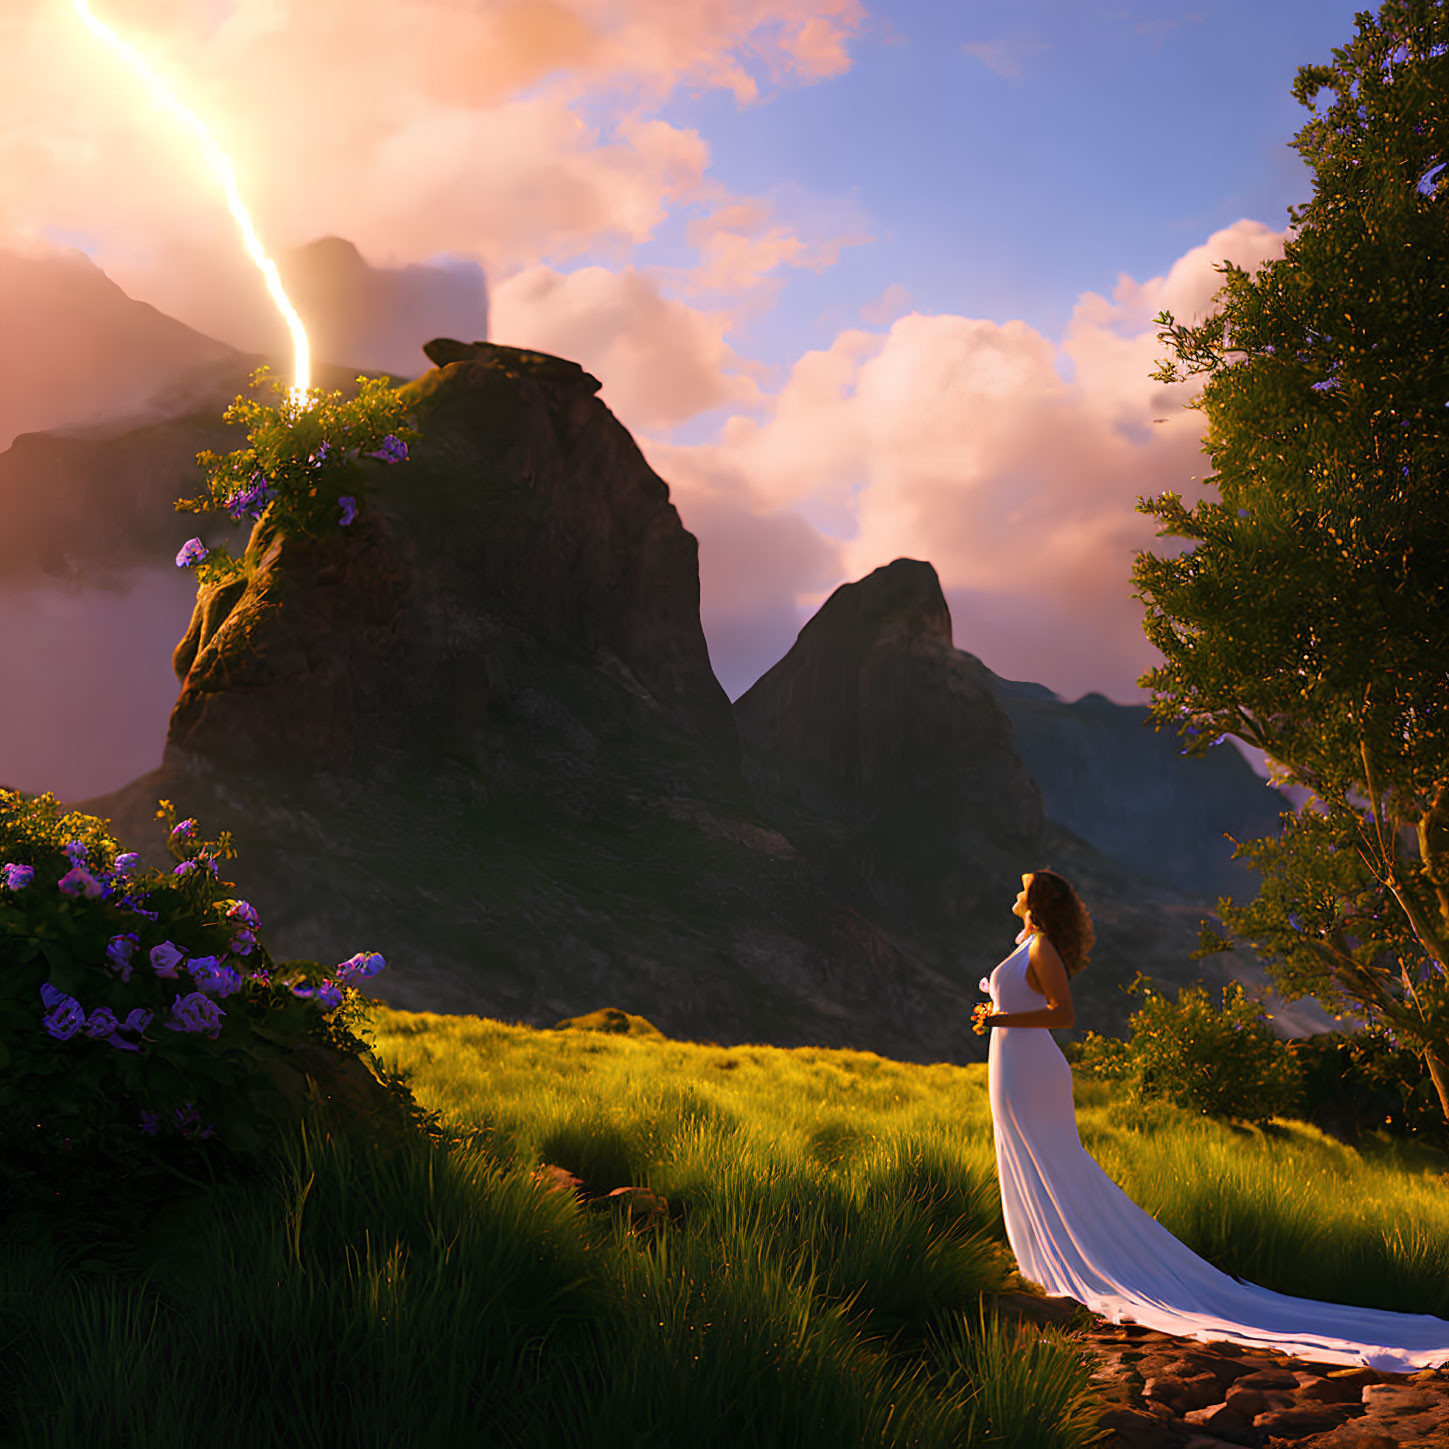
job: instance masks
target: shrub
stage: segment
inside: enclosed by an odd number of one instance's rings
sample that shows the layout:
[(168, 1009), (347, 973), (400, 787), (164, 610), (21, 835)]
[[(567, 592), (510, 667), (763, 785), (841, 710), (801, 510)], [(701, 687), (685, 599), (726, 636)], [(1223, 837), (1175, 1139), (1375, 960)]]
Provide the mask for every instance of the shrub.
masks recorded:
[(1142, 996), (1142, 1005), (1130, 1018), (1131, 1035), (1126, 1042), (1089, 1033), (1075, 1054), (1077, 1067), (1091, 1075), (1123, 1082), (1136, 1098), (1160, 1097), (1191, 1111), (1260, 1124), (1296, 1109), (1302, 1094), (1301, 1070), (1287, 1044), (1275, 1036), (1261, 1006), (1236, 981), (1222, 988), (1220, 1004), (1215, 1005), (1204, 987), (1181, 988), (1175, 1002), (1156, 991), (1140, 973), (1127, 990)]
[(1339, 1135), (1379, 1129), (1397, 1137), (1416, 1138), (1440, 1147), (1449, 1147), (1449, 1128), (1421, 1055), (1405, 1046), (1384, 1029), (1371, 1029), (1355, 1033), (1327, 1032), (1287, 1044), (1303, 1076), (1303, 1109), (1316, 1124)]
[(377, 954), (360, 953), (327, 975), (314, 962), (274, 965), (261, 940), (258, 914), (221, 875), (222, 862), (235, 856), (228, 835), (203, 840), (194, 820), (177, 822), (169, 801), (160, 803), (176, 865), (171, 871), (143, 868), (138, 854), (123, 852), (96, 817), (64, 812), (53, 797), (0, 790), (0, 1151), (12, 1199), (21, 1186), (44, 1184), (44, 1201), (77, 1197), (82, 1161), (115, 1177), (158, 1163), (188, 1172), (260, 1157), (280, 1122), (295, 1118), (306, 1081), (294, 1064), (301, 1061), (315, 1078), (338, 1065), (375, 1087), (359, 1057), (366, 1047), (351, 1027), (363, 1005), (355, 984), (386, 964)]

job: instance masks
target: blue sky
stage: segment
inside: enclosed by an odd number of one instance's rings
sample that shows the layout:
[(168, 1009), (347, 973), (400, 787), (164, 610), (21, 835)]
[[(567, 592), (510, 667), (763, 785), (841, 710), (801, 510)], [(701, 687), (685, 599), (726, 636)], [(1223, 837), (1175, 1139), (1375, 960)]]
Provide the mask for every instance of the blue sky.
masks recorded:
[[(660, 113), (676, 125), (699, 128), (710, 144), (713, 170), (733, 192), (779, 196), (785, 212), (816, 223), (833, 211), (872, 236), (819, 275), (794, 274), (776, 307), (741, 337), (753, 355), (781, 366), (828, 340), (892, 283), (904, 285), (918, 310), (1026, 322), (1053, 335), (1060, 333), (1080, 292), (1108, 290), (1122, 270), (1140, 278), (1163, 273), (1188, 246), (1245, 216), (1283, 227), (1287, 208), (1308, 195), (1309, 173), (1288, 142), (1309, 114), (1289, 94), (1298, 66), (1324, 60), (1351, 36), (1357, 4), (1298, 0), (1200, 5), (1056, 3), (956, 5), (920, 0), (872, 4), (846, 74), (812, 85), (778, 90), (767, 102), (742, 107), (723, 91), (677, 95)], [(643, 261), (687, 266), (680, 218), (638, 256)]]

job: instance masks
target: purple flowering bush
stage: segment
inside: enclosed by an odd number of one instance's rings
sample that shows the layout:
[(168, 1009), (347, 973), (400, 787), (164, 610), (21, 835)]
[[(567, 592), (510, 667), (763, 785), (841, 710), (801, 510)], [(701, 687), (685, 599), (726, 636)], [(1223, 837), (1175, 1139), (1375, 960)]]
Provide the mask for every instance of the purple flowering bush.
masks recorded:
[(1156, 991), (1140, 972), (1127, 990), (1142, 997), (1142, 1004), (1129, 1020), (1130, 1036), (1126, 1041), (1091, 1033), (1069, 1053), (1079, 1071), (1121, 1083), (1133, 1099), (1165, 1099), (1184, 1109), (1215, 1117), (1262, 1123), (1297, 1110), (1302, 1100), (1302, 1074), (1288, 1043), (1276, 1037), (1261, 1005), (1236, 981), (1222, 988), (1220, 1003), (1215, 1004), (1204, 987), (1181, 988), (1175, 1001)]
[(348, 1057), (363, 1075), (366, 1044), (351, 1029), (366, 1007), (358, 988), (386, 965), (378, 953), (360, 952), (328, 971), (310, 962), (273, 963), (262, 941), (260, 913), (223, 876), (223, 863), (235, 856), (228, 834), (205, 839), (195, 820), (177, 822), (169, 802), (161, 801), (174, 868), (149, 868), (135, 852), (120, 852), (102, 820), (64, 811), (52, 795), (32, 797), (0, 788), (0, 1157), (70, 1154), (89, 1147), (115, 1159), (202, 1143), (238, 1158), (257, 1157), (282, 1123), (296, 1117), (297, 1052)]
[[(250, 379), (253, 393), (270, 385), (278, 399), (269, 405), (254, 397), (238, 397), (223, 415), (226, 421), (247, 427), (247, 445), (224, 456), (208, 451), (197, 455), (206, 488), (200, 495), (175, 502), (178, 512), (225, 513), (232, 522), (267, 520), (266, 537), (279, 528), (313, 538), (352, 524), (363, 504), (376, 466), (407, 462), (409, 441), (418, 436), (405, 420), (405, 403), (384, 378), (359, 378), (355, 397), (311, 389), (305, 408), (297, 405), (288, 388), (271, 379), (267, 368), (259, 368)], [(221, 547), (207, 548), (200, 538), (190, 540), (176, 557), (178, 567), (196, 567), (199, 585), (216, 585), (247, 576), (260, 553), (256, 531), (240, 560)]]

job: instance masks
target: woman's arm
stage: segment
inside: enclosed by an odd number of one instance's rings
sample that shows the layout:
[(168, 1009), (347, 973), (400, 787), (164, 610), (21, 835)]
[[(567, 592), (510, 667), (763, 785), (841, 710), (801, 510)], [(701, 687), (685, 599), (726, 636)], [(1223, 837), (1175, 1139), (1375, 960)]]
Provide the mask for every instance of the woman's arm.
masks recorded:
[(1033, 935), (1029, 951), (1030, 968), (1048, 1005), (1043, 1008), (1022, 1012), (993, 1013), (982, 1018), (986, 1026), (1017, 1027), (1068, 1028), (1074, 1024), (1075, 1017), (1066, 969), (1058, 952), (1042, 932), (1038, 931)]

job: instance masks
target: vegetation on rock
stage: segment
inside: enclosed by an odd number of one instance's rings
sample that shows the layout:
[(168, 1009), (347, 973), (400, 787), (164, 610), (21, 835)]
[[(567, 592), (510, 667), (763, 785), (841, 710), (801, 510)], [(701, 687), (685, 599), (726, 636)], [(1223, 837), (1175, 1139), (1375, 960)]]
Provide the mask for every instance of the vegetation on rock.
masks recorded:
[[(196, 459), (204, 474), (205, 492), (176, 502), (177, 512), (227, 513), (232, 521), (269, 519), (268, 536), (280, 530), (312, 539), (351, 524), (370, 485), (364, 458), (392, 464), (408, 458), (407, 443), (418, 435), (404, 420), (408, 405), (387, 378), (358, 377), (355, 396), (312, 388), (301, 402), (263, 367), (253, 373), (250, 386), (255, 394), (269, 385), (279, 400), (271, 404), (239, 395), (223, 415), (224, 421), (247, 427), (247, 445), (223, 456), (206, 449)], [(207, 549), (198, 538), (188, 542), (177, 557), (178, 566), (196, 566), (199, 588), (221, 586), (247, 577), (257, 564), (259, 533), (257, 529), (240, 561), (223, 548)]]

